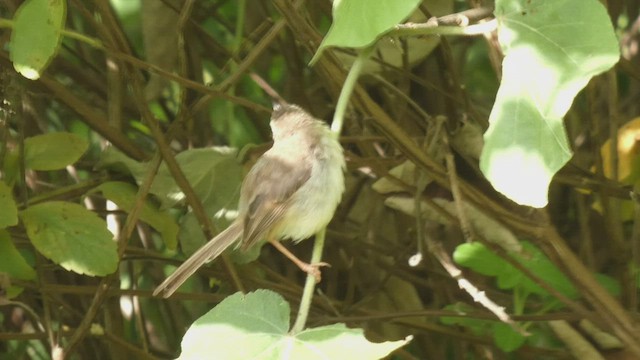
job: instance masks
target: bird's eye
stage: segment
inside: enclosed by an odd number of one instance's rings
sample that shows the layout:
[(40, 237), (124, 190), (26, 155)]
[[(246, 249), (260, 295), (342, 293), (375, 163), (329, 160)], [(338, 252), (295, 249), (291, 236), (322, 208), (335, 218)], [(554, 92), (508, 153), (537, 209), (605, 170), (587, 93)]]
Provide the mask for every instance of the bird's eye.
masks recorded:
[(274, 103), (273, 106), (273, 110), (271, 118), (272, 121), (277, 120), (278, 120), (285, 114), (287, 110), (287, 106), (284, 105), (279, 103)]

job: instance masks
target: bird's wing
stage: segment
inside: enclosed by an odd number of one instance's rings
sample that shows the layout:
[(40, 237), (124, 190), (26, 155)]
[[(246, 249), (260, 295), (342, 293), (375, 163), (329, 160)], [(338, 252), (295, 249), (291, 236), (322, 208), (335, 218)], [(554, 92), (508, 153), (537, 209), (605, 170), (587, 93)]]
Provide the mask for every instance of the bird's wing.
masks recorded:
[(244, 217), (244, 229), (242, 243), (242, 248), (245, 249), (264, 238), (283, 216), (288, 206), (288, 202), (292, 196), (310, 178), (312, 169), (309, 161), (297, 161), (294, 166), (277, 158), (265, 154), (251, 170), (243, 183), (243, 193), (253, 195), (245, 200), (247, 208)]

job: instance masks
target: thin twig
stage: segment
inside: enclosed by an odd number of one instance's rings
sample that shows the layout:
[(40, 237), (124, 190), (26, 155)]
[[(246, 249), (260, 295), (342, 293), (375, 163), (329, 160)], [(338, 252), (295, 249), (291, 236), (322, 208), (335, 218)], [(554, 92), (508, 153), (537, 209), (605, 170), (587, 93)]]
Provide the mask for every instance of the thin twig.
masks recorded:
[(443, 139), (447, 172), (449, 176), (454, 203), (457, 211), (460, 227), (467, 242), (472, 242), (475, 237), (473, 230), (465, 211), (464, 202), (464, 198), (460, 190), (459, 181), (457, 175), (455, 161), (449, 143), (447, 134), (443, 133), (442, 139)]
[(512, 328), (521, 334), (526, 336), (526, 331), (518, 326), (506, 312), (504, 307), (500, 306), (489, 299), (485, 292), (481, 291), (462, 275), (462, 271), (455, 266), (452, 260), (442, 246), (442, 245), (434, 241), (429, 241), (428, 246), (429, 250), (434, 255), (449, 274), (457, 281), (460, 288), (466, 291), (473, 299), (495, 315), (501, 321), (512, 326)]

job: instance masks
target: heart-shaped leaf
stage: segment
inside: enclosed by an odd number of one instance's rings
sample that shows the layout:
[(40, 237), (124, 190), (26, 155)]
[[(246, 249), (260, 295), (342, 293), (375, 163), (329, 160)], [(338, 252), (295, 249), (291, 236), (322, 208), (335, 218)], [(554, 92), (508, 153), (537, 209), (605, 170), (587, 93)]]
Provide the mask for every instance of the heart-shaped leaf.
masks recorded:
[(181, 359), (199, 359), (210, 358), (231, 360), (258, 359), (278, 359), (282, 360), (293, 359), (318, 360), (325, 359), (339, 360), (344, 359), (380, 359), (408, 342), (405, 340), (380, 343), (372, 343), (365, 338), (361, 329), (350, 329), (342, 324), (337, 324), (308, 329), (294, 335), (289, 334), (289, 305), (279, 294), (265, 290), (259, 290), (248, 294), (237, 293), (227, 298), (193, 324), (183, 338)]
[(543, 208), (547, 203), (547, 192), (552, 177), (573, 155), (564, 129), (563, 118), (578, 93), (592, 77), (609, 69), (619, 60), (618, 42), (608, 15), (603, 5), (598, 0), (497, 0), (495, 13), (499, 24), (498, 32), (500, 43), (505, 54), (502, 67), (502, 81), (489, 119), (490, 125), (484, 136), (485, 144), (480, 161), (481, 170), (496, 189), (519, 204)]
[(374, 1), (364, 0), (334, 0), (333, 5), (333, 20), (332, 25), (313, 58), (312, 63), (318, 58), (326, 47), (335, 46), (357, 48), (365, 47), (373, 43), (377, 38), (408, 17), (415, 9), (421, 1), (417, 0), (378, 0)]

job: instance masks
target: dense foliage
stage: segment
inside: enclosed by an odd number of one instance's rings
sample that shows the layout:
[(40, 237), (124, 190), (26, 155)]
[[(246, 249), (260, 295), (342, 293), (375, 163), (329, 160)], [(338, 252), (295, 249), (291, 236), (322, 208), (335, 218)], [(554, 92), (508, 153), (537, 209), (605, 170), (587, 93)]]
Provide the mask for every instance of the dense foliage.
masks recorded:
[[(639, 1), (612, 0), (335, 0), (303, 1), (271, 0), (1, 0), (0, 118), (0, 359), (46, 358), (109, 359), (151, 358), (282, 359), (377, 359), (530, 359), (595, 358), (605, 353), (640, 359), (639, 293), (640, 283), (640, 208), (638, 201), (640, 119)], [(316, 285), (270, 245), (245, 251), (234, 250), (201, 269), (170, 299), (153, 298), (152, 291), (172, 270), (234, 218), (242, 176), (269, 145), (269, 114), (274, 96), (302, 106), (318, 118), (332, 121), (347, 157), (347, 191), (326, 233), (321, 282)], [(304, 260), (321, 248), (310, 240), (286, 246)]]

